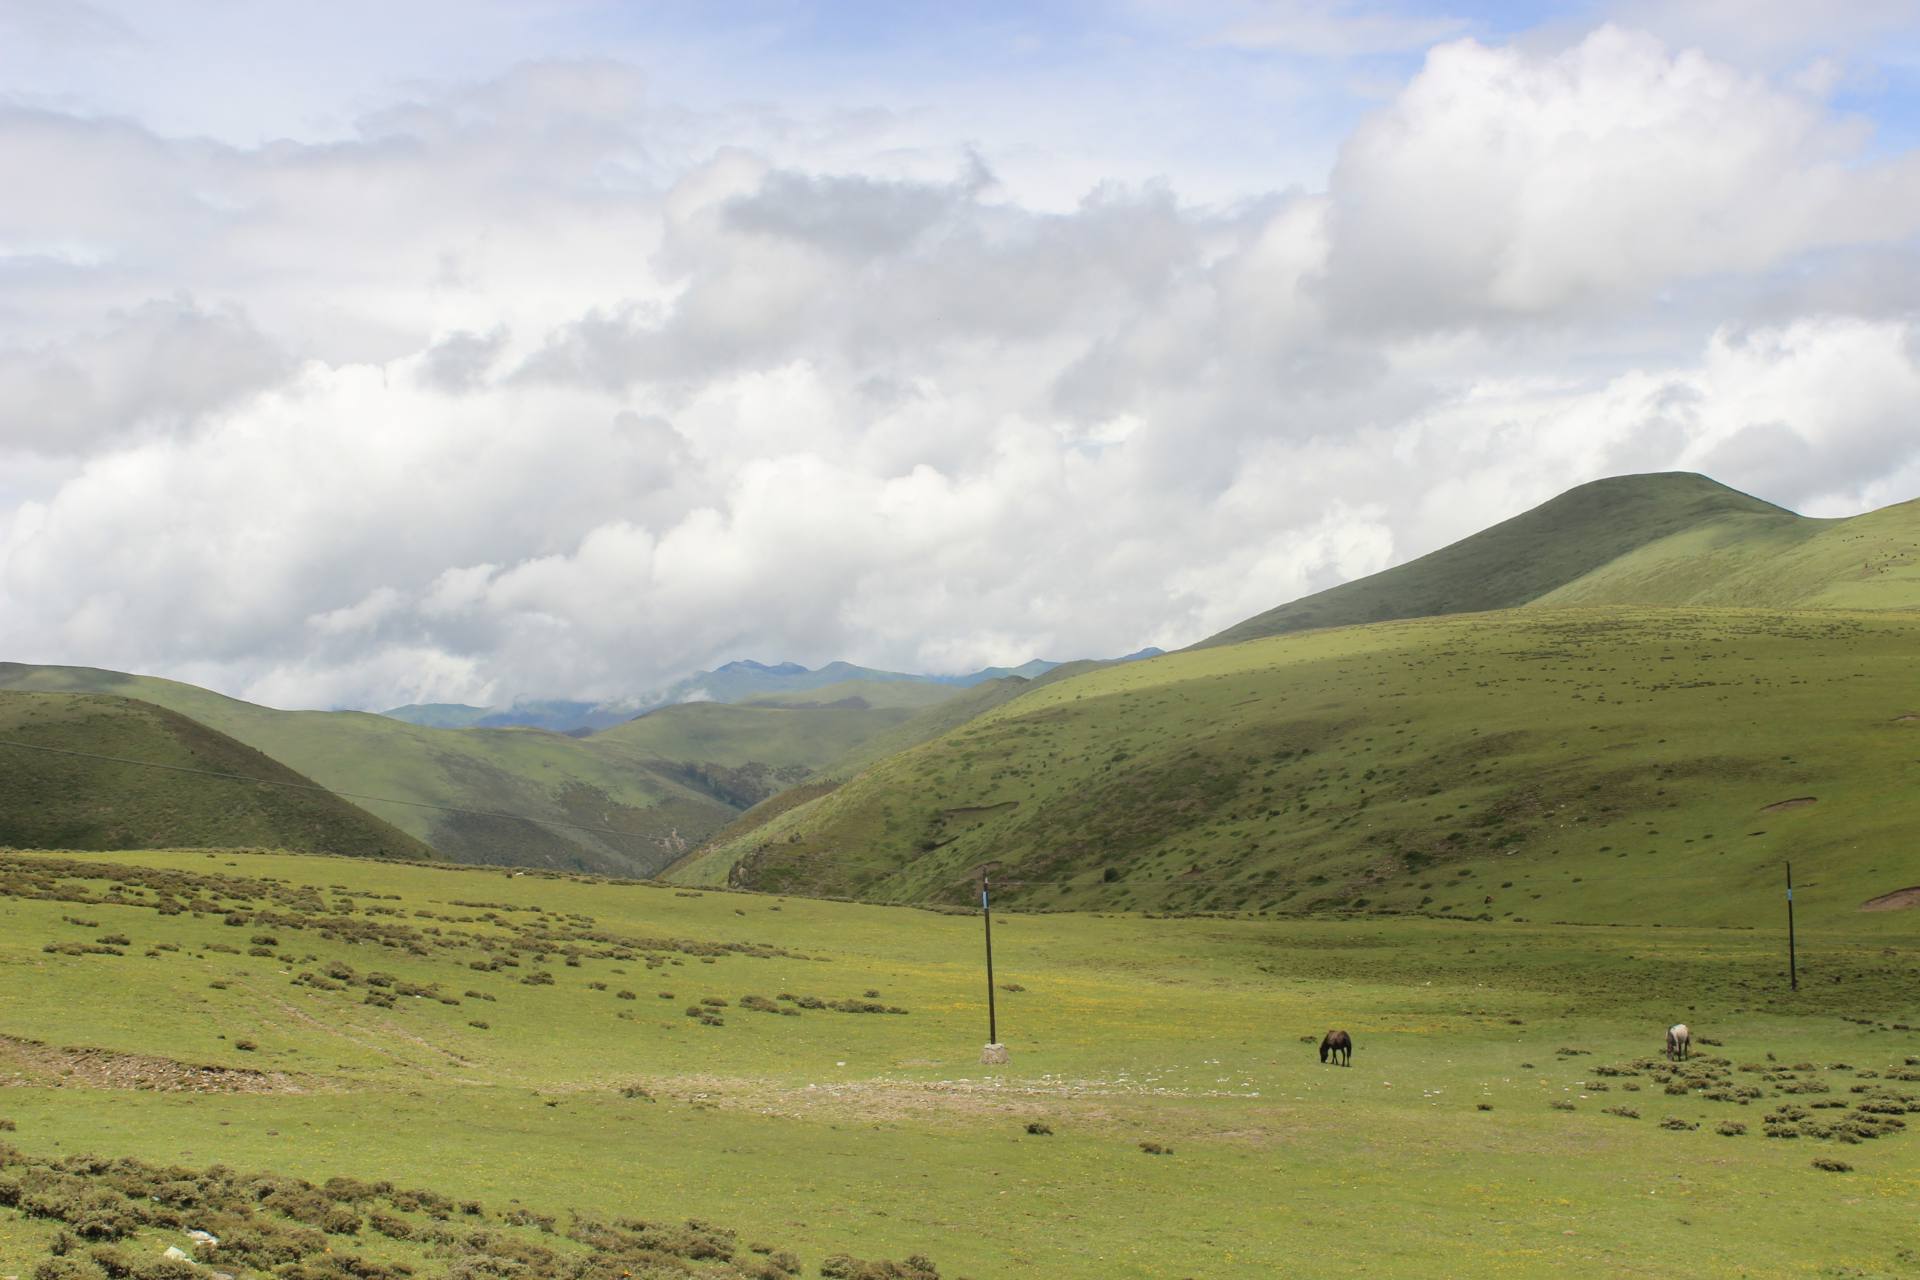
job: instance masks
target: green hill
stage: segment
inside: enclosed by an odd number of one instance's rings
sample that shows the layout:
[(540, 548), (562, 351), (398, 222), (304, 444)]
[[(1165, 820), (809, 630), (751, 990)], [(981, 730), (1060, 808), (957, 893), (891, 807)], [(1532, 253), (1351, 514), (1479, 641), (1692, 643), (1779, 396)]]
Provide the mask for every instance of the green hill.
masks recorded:
[(1690, 919), (1743, 924), (1772, 917), (1785, 858), (1853, 904), (1920, 882), (1906, 848), (1920, 815), (1920, 687), (1912, 678), (1920, 615), (1710, 610), (1515, 611), (1306, 633), (1172, 655), (1039, 687), (952, 732), (880, 762), (852, 781), (682, 863), (676, 879), (899, 901), (966, 901), (978, 865), (998, 862), (1009, 902), (1043, 907), (1403, 912), (1534, 919), (1654, 919), (1684, 903)]
[(1723, 517), (1644, 545), (1536, 599), (1535, 607), (1602, 604), (1867, 609), (1912, 609), (1920, 606), (1920, 502), (1916, 500), (1846, 519), (1820, 520), (1741, 516)]
[[(189, 848), (263, 846), (372, 857), (432, 858), (432, 851), (411, 836), (330, 793), (263, 754), (180, 714), (143, 702), (106, 695), (0, 692), (0, 845), (56, 849)], [(215, 776), (232, 773), (261, 783), (241, 783)], [(123, 763), (103, 756), (148, 763)]]
[(809, 689), (757, 694), (733, 704), (746, 706), (825, 707), (862, 707), (917, 711), (939, 705), (979, 687), (904, 680), (877, 680), (851, 679)]
[(1201, 648), (1301, 630), (1509, 608), (1530, 603), (1643, 547), (1704, 526), (1715, 526), (1733, 537), (1792, 540), (1820, 523), (1728, 488), (1704, 476), (1685, 472), (1614, 477), (1579, 486), (1529, 511), (1413, 561), (1288, 603), (1246, 620), (1199, 643)]
[(161, 706), (225, 734), (333, 790), (364, 797), (360, 805), (456, 861), (646, 875), (657, 871), (756, 802), (811, 775), (863, 740), (913, 715), (909, 707), (727, 708), (705, 703), (668, 709), (584, 739), (533, 729), (434, 729), (362, 712), (276, 711), (181, 683), (88, 668), (0, 664), (0, 689), (111, 694)]

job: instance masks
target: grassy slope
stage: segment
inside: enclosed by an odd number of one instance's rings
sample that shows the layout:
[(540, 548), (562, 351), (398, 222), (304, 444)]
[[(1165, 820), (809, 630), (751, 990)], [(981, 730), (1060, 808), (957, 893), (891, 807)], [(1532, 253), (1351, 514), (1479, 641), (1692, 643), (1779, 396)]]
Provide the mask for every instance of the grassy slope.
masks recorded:
[(1539, 606), (1634, 604), (1905, 609), (1920, 607), (1920, 501), (1912, 501), (1844, 520), (1783, 522), (1762, 517), (1729, 517), (1656, 541), (1609, 563), (1540, 598)]
[[(359, 712), (290, 712), (261, 707), (178, 682), (91, 669), (0, 664), (0, 689), (111, 693), (168, 708), (239, 740), (332, 789), (416, 804), (361, 801), (365, 808), (459, 861), (650, 874), (762, 797), (828, 763), (855, 742), (904, 718), (906, 711), (764, 710), (729, 719), (700, 709), (679, 709), (580, 740), (530, 729), (435, 729)], [(614, 830), (612, 834), (491, 817), (446, 813), (419, 805), (444, 805)]]
[(1032, 688), (1035, 682), (1011, 675), (960, 690), (947, 689), (947, 695), (903, 721), (877, 733), (842, 754), (817, 775), (759, 801), (662, 872), (665, 877), (716, 883), (723, 881), (727, 865), (712, 863), (708, 847), (728, 845), (745, 837), (786, 812), (826, 794), (877, 761), (951, 731)]
[(1819, 524), (1695, 474), (1665, 473), (1610, 478), (1580, 486), (1520, 515), (1411, 562), (1303, 598), (1259, 614), (1201, 642), (1203, 648), (1301, 630), (1516, 607), (1539, 598), (1649, 544), (1707, 524), (1738, 531), (1738, 535), (1787, 542), (1809, 535)]
[[(1683, 920), (1772, 924), (1783, 859), (1822, 884), (1835, 911), (1920, 881), (1906, 850), (1920, 811), (1920, 719), (1912, 656), (1920, 644), (1920, 617), (1912, 614), (1524, 610), (1316, 632), (1173, 655), (1042, 687), (945, 736), (882, 762), (842, 787), (675, 871), (676, 879), (716, 882), (738, 861), (748, 885), (902, 900), (966, 900), (975, 866), (998, 860), (1009, 902), (1079, 908), (1425, 911), (1494, 918)], [(1764, 806), (1805, 795), (1817, 803), (1774, 813)]]
[(864, 704), (873, 708), (919, 711), (936, 706), (965, 692), (960, 686), (903, 680), (893, 681), (853, 679), (804, 690), (757, 694), (735, 705), (824, 707), (843, 702)]
[[(983, 1070), (978, 918), (900, 909), (298, 857), (107, 854), (152, 874), (109, 901), (106, 881), (56, 868), (60, 897), (40, 899), (31, 857), (0, 861), (0, 1036), (293, 1074), (298, 1091), (256, 1094), (153, 1092), (95, 1052), (65, 1076), (0, 1039), (0, 1112), (18, 1126), (0, 1137), (32, 1155), (136, 1155), (152, 1162), (391, 1180), (485, 1203), (493, 1232), (506, 1210), (713, 1221), (798, 1252), (812, 1276), (827, 1253), (933, 1257), (945, 1276), (1134, 1280), (1295, 1274), (1302, 1258), (1345, 1257), (1370, 1276), (1620, 1276), (1681, 1257), (1687, 1276), (1907, 1275), (1920, 1191), (1920, 1127), (1856, 1145), (1762, 1134), (1776, 1107), (1920, 1094), (1913, 1072), (1920, 950), (1915, 912), (1863, 923), (1805, 893), (1799, 993), (1783, 989), (1776, 934), (1696, 927), (1712, 900), (1677, 894), (1663, 930), (1395, 919), (1286, 921), (1001, 914), (995, 936), (1010, 1066)], [(1657, 1052), (1661, 1027), (1679, 1015), (1714, 1042), (1753, 1101), (1714, 1100), (1628, 1063)], [(760, 1014), (739, 1007), (743, 994), (855, 996), (870, 990), (908, 1015)], [(292, 981), (334, 965), (438, 988), (452, 1003), (403, 996), (382, 1009), (357, 982), (332, 991)], [(54, 1228), (0, 1206), (0, 1273), (27, 1275)], [(329, 1244), (440, 1275), (446, 1264), (367, 1229)], [(1311, 1045), (1330, 1024), (1354, 1031), (1354, 1069), (1321, 1068)], [(158, 891), (185, 873), (206, 911), (160, 914)], [(120, 955), (43, 952), (110, 933), (132, 939)], [(730, 1001), (721, 1026), (703, 1026), (680, 1011), (703, 996)], [(185, 1240), (162, 1232), (127, 1247), (144, 1258)], [(578, 931), (636, 940), (622, 960)], [(766, 953), (697, 952), (701, 944), (757, 943)], [(1853, 1173), (1817, 1172), (1814, 1157), (1844, 1159)], [(1855, 1112), (1809, 1111), (1822, 1124)]]
[[(327, 853), (428, 859), (433, 852), (408, 834), (326, 792), (298, 789), (313, 782), (251, 748), (186, 717), (147, 703), (106, 695), (0, 692), (0, 740), (89, 755), (65, 755), (0, 746), (0, 846), (94, 849), (140, 848), (163, 844), (192, 847), (263, 845)], [(103, 755), (267, 780), (289, 786), (247, 785), (201, 775), (88, 758)]]

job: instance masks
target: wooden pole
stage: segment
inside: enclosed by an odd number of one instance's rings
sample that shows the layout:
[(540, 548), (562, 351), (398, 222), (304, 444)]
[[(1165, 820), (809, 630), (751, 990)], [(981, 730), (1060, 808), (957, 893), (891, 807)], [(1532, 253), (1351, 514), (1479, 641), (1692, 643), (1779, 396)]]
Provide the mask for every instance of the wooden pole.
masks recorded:
[(1787, 916), (1789, 931), (1789, 964), (1791, 989), (1797, 991), (1797, 963), (1793, 914), (1793, 896), (1790, 860), (1786, 865), (1786, 890)]

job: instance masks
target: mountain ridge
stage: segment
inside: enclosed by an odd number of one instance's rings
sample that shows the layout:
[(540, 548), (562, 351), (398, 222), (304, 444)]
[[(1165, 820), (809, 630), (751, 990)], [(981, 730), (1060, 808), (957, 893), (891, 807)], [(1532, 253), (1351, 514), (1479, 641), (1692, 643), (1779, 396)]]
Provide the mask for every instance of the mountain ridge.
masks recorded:
[[(1034, 679), (1066, 663), (1036, 658), (1016, 667), (989, 667), (954, 675), (897, 672), (836, 660), (813, 669), (796, 662), (763, 663), (753, 659), (735, 659), (636, 697), (595, 702), (572, 700), (525, 700), (506, 707), (479, 707), (468, 704), (410, 704), (381, 711), (383, 716), (427, 727), (462, 728), (538, 727), (560, 732), (599, 732), (663, 706), (693, 701), (711, 701), (733, 704), (774, 695), (797, 693), (850, 682), (922, 684), (938, 688), (964, 689), (1011, 676)], [(1149, 646), (1118, 659), (1097, 661), (1131, 661), (1159, 655), (1163, 650)]]
[(1728, 515), (1748, 515), (1788, 528), (1818, 523), (1696, 473), (1670, 472), (1610, 477), (1588, 482), (1494, 525), (1410, 561), (1277, 606), (1197, 642), (1196, 649), (1304, 630), (1517, 607), (1530, 603), (1646, 545)]

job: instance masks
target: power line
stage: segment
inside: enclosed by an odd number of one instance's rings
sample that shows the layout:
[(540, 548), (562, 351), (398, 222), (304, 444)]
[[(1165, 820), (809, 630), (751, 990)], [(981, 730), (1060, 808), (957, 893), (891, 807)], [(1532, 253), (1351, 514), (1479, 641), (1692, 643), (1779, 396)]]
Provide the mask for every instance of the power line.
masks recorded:
[(212, 770), (100, 754), (0, 739), (0, 745), (22, 749), (198, 775), (228, 780), (318, 792), (342, 798), (431, 809), (443, 812), (522, 822), (545, 826), (620, 836), (635, 836), (641, 833), (532, 817), (526, 815), (469, 809), (426, 802), (375, 796), (336, 790), (315, 784), (266, 779)]

